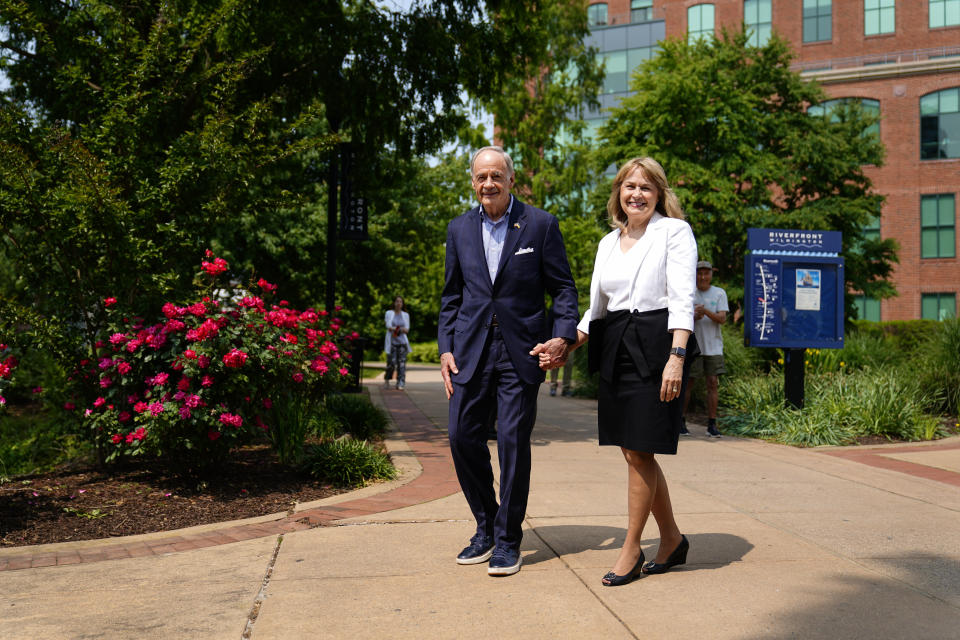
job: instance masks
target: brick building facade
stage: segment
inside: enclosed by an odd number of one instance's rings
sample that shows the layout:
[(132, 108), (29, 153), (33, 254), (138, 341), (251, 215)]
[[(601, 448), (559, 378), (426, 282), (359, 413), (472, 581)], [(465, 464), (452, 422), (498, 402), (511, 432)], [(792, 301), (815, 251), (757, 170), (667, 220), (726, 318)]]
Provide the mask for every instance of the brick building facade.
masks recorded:
[[(611, 0), (591, 3), (587, 10), (593, 29), (587, 43), (597, 47), (607, 61), (608, 79), (600, 104), (608, 108), (627, 93), (625, 80), (636, 64), (654, 53), (657, 39), (713, 34), (722, 27), (736, 28), (745, 23), (752, 29), (757, 44), (762, 44), (773, 30), (791, 43), (796, 55), (795, 70), (819, 81), (831, 99), (860, 99), (865, 107), (880, 109), (879, 134), (887, 152), (884, 167), (866, 167), (875, 189), (887, 197), (877, 228), (866, 231), (898, 240), (900, 262), (893, 275), (899, 296), (883, 302), (857, 297), (861, 317), (878, 320), (957, 317), (957, 301), (960, 296), (960, 265), (956, 231), (960, 197), (960, 0), (687, 0)], [(591, 115), (590, 128), (596, 128), (604, 118), (603, 111)]]

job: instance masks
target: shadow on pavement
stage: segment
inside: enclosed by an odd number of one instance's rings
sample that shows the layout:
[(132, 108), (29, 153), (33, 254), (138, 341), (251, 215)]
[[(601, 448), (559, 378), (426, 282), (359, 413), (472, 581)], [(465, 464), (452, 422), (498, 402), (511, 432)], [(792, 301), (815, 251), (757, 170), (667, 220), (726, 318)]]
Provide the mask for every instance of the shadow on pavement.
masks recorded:
[[(550, 560), (556, 555), (560, 557), (591, 551), (619, 550), (624, 542), (626, 529), (620, 527), (581, 525), (551, 525), (536, 527), (526, 535), (521, 550), (535, 552), (524, 556), (523, 563), (529, 565)], [(742, 560), (745, 555), (754, 548), (753, 544), (742, 537), (725, 533), (687, 534), (691, 549), (686, 565), (675, 570), (693, 570), (716, 569)], [(658, 537), (642, 540), (644, 550), (651, 560), (659, 542)], [(547, 545), (547, 549), (533, 547), (535, 535)]]

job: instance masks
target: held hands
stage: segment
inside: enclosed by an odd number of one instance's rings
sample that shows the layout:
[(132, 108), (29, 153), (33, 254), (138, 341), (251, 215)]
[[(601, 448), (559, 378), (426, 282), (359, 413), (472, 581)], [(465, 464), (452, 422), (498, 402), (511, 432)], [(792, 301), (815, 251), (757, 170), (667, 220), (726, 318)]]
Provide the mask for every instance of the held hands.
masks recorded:
[(443, 379), (444, 386), (448, 400), (453, 395), (454, 390), (450, 376), (459, 372), (455, 362), (454, 356), (451, 352), (447, 352), (440, 355), (441, 365), (441, 375)]
[(695, 305), (694, 310), (694, 319), (699, 320), (706, 314), (706, 310), (704, 305)]
[(539, 356), (539, 365), (541, 369), (548, 370), (562, 367), (565, 363), (569, 354), (569, 346), (564, 338), (556, 337), (549, 340), (545, 343), (539, 343), (529, 352), (530, 356)]

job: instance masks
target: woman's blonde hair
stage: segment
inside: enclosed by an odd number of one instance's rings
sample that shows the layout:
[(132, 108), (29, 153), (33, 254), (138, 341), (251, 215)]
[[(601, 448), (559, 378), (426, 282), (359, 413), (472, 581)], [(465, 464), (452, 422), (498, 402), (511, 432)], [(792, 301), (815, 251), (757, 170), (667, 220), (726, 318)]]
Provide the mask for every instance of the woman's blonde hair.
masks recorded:
[(685, 218), (678, 199), (673, 191), (668, 185), (664, 169), (657, 161), (649, 157), (637, 157), (626, 162), (621, 166), (612, 184), (611, 194), (607, 204), (611, 227), (625, 229), (629, 220), (621, 205), (619, 193), (623, 183), (632, 172), (639, 168), (643, 173), (656, 187), (659, 193), (655, 210), (665, 216), (683, 220)]

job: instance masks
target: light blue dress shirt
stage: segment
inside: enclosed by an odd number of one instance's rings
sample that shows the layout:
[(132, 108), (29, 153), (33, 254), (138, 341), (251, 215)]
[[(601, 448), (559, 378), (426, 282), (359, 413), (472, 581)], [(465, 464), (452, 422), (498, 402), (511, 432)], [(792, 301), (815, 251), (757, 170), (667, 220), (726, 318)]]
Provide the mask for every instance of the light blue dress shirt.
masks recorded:
[(480, 210), (482, 225), (482, 240), (491, 284), (495, 281), (506, 235), (509, 213), (512, 208), (514, 199), (511, 194), (509, 205), (505, 213), (495, 222), (486, 216), (481, 205)]

